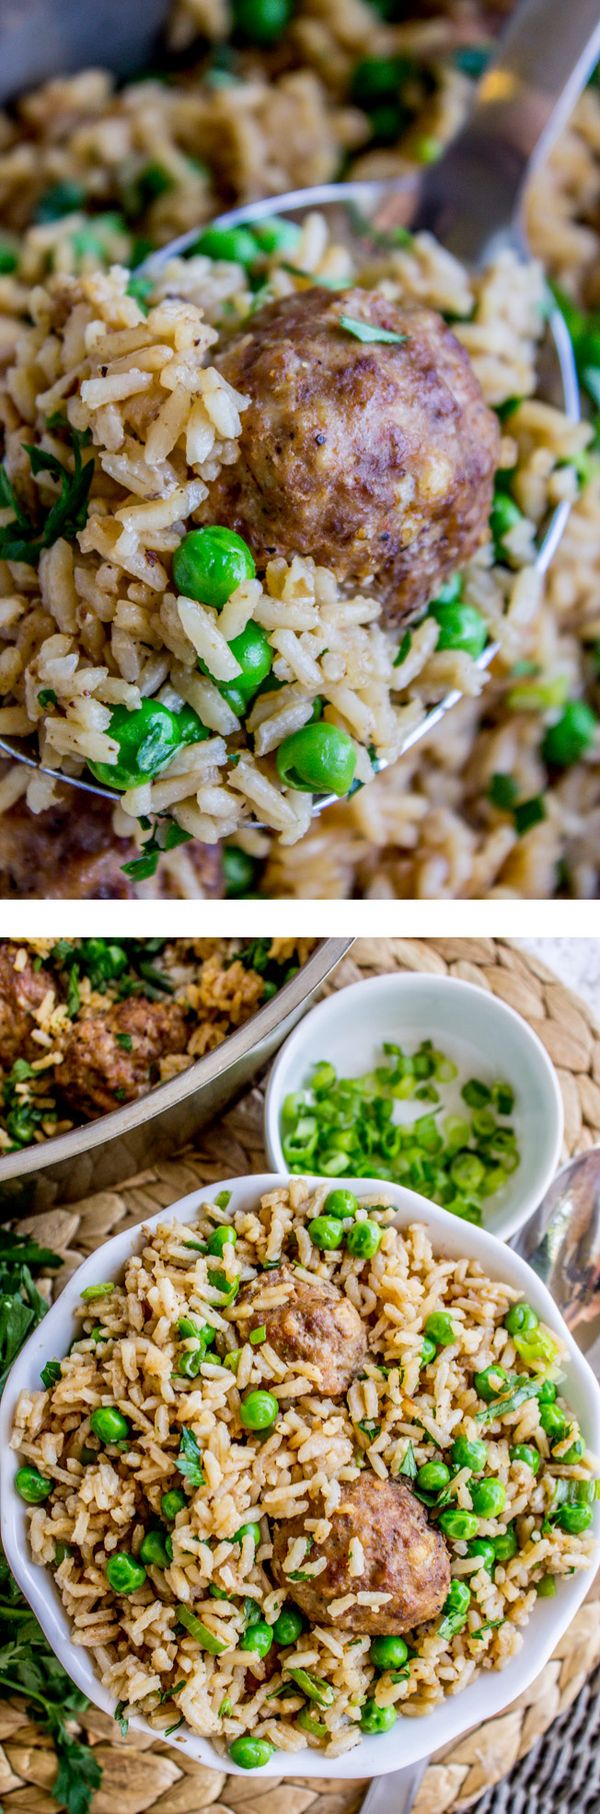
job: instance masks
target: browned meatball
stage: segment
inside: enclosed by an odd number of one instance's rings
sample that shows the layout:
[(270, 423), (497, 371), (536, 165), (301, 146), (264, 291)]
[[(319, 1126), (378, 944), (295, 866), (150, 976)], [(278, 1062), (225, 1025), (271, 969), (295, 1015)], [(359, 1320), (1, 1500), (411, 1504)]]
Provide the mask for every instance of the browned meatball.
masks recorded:
[(32, 1059), (44, 1057), (44, 1048), (30, 1037), (35, 1027), (34, 1011), (39, 1008), (49, 990), (55, 987), (53, 980), (44, 969), (34, 970), (29, 956), (23, 969), (16, 969), (16, 960), (22, 949), (17, 943), (3, 940), (0, 944), (0, 1065), (8, 1070), (18, 1057)]
[[(310, 1564), (325, 1556), (328, 1566), (313, 1580), (293, 1581), (282, 1571), (290, 1540), (306, 1534), (306, 1514), (274, 1525), (273, 1574), (312, 1621), (348, 1628), (358, 1632), (399, 1634), (436, 1616), (444, 1604), (450, 1584), (450, 1562), (443, 1536), (430, 1524), (424, 1508), (402, 1481), (382, 1480), (366, 1469), (357, 1480), (343, 1487), (340, 1508), (331, 1516), (332, 1528), (324, 1544), (315, 1544), (310, 1550)], [(379, 1610), (355, 1603), (340, 1620), (330, 1613), (331, 1602), (358, 1591), (385, 1593), (391, 1596)], [(349, 1573), (349, 1545), (352, 1538), (359, 1538), (364, 1552), (364, 1572), (357, 1577)], [(310, 1509), (313, 1516), (324, 1516), (322, 1505)]]
[(150, 1001), (135, 995), (104, 1013), (81, 1019), (76, 1023), (59, 1072), (60, 1093), (73, 1110), (83, 1117), (93, 1117), (113, 1110), (122, 1102), (137, 1099), (158, 1079), (158, 1059), (167, 1054), (184, 1052), (189, 1034), (185, 1010), (179, 1003)]
[[(348, 1298), (326, 1280), (315, 1279), (309, 1283), (288, 1267), (282, 1266), (255, 1279), (241, 1295), (236, 1306), (236, 1317), (243, 1335), (256, 1323), (265, 1324), (268, 1341), (280, 1357), (287, 1362), (310, 1362), (320, 1369), (320, 1390), (329, 1397), (345, 1393), (364, 1359), (367, 1348), (366, 1330), (359, 1314)], [(268, 1309), (266, 1301), (273, 1286), (286, 1286), (285, 1301)]]
[[(137, 887), (124, 873), (123, 864), (140, 853), (133, 841), (116, 838), (112, 829), (110, 802), (87, 795), (83, 812), (78, 796), (66, 789), (61, 799), (52, 809), (39, 815), (32, 814), (22, 799), (2, 819), (2, 846), (0, 852), (0, 898), (136, 899)], [(202, 845), (193, 840), (186, 848), (186, 858), (197, 876), (197, 899), (221, 897), (223, 890), (221, 847)], [(157, 898), (180, 898), (176, 879), (162, 860), (151, 888)]]
[[(211, 521), (227, 523), (247, 539), (261, 568), (272, 555), (310, 555), (335, 571), (340, 581), (361, 586), (371, 580), (390, 617), (403, 618), (436, 594), (444, 580), (486, 540), (500, 437), (496, 418), (487, 406), (466, 352), (437, 312), (413, 303), (392, 304), (376, 291), (355, 290), (334, 296), (319, 287), (270, 304), (256, 314), (249, 329), (234, 338), (217, 362), (226, 378), (252, 401), (243, 414), (239, 459), (223, 469), (210, 494)], [(401, 343), (364, 343), (339, 325), (342, 314), (402, 335)]]

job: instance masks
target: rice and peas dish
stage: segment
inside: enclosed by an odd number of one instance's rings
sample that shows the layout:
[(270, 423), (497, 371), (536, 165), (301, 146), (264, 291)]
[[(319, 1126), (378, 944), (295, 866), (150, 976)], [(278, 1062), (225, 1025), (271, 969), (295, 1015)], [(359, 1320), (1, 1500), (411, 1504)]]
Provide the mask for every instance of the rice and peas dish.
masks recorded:
[[(541, 582), (533, 570), (536, 532), (552, 505), (577, 485), (575, 461), (591, 433), (535, 399), (537, 349), (544, 325), (542, 273), (505, 256), (475, 282), (424, 235), (390, 253), (378, 269), (353, 272), (343, 247), (328, 243), (324, 220), (315, 214), (290, 247), (266, 254), (248, 232), (267, 301), (257, 310), (247, 267), (201, 254), (171, 263), (144, 305), (130, 292), (127, 269), (51, 280), (31, 296), (35, 325), (21, 337), (4, 392), (6, 505), (0, 547), (19, 589), (2, 663), (7, 704), (0, 708), (0, 729), (22, 736), (37, 730), (43, 760), (78, 775), (87, 764), (101, 783), (121, 790), (117, 825), (151, 847), (133, 873), (145, 877), (161, 849), (191, 838), (213, 844), (257, 820), (292, 845), (308, 831), (314, 792), (342, 794), (372, 778), (372, 763), (393, 761), (426, 706), (454, 686), (476, 695), (484, 682), (475, 660), (491, 635), (516, 656), (523, 623), (536, 609)], [(374, 457), (364, 480), (338, 472), (360, 438), (359, 461), (383, 434), (380, 395), (391, 447), (402, 445), (404, 397), (420, 383), (419, 448), (396, 476)], [(306, 425), (302, 419), (304, 342), (324, 366), (321, 403), (308, 394)], [(523, 395), (501, 434), (455, 342), (463, 343), (494, 407)], [(494, 462), (499, 461), (526, 510), (501, 490), (492, 509), (496, 545), (487, 530)], [(350, 571), (346, 585), (309, 548), (327, 550)], [(249, 395), (242, 384), (253, 359), (240, 335), (246, 320), (256, 348)], [(473, 552), (459, 582), (449, 570), (463, 545)], [(52, 806), (58, 784), (37, 776), (32, 786)], [(271, 413), (274, 449), (265, 451), (266, 481), (257, 469), (257, 448), (268, 442)], [(326, 384), (335, 358), (344, 366), (333, 402)], [(453, 419), (438, 430), (439, 392)], [(351, 583), (363, 537), (362, 586)], [(383, 404), (389, 382), (397, 386), (399, 404)], [(328, 522), (338, 510), (346, 519), (339, 535)], [(452, 315), (456, 338), (433, 310)], [(390, 563), (386, 546), (396, 541), (403, 553)], [(429, 576), (438, 596), (425, 611)], [(377, 593), (383, 571), (389, 610)], [(245, 410), (253, 420), (245, 450)], [(378, 545), (384, 568), (372, 570)], [(67, 501), (56, 503), (57, 477)]]
[[(574, 846), (574, 892), (595, 892), (593, 862), (579, 846), (581, 826), (573, 789), (585, 786), (573, 753), (590, 756), (585, 812), (593, 805), (594, 714), (582, 699), (563, 723), (564, 704), (579, 687), (575, 648), (552, 627), (533, 566), (536, 533), (554, 502), (578, 492), (589, 434), (536, 400), (537, 358), (548, 300), (540, 265), (501, 261), (476, 282), (423, 236), (354, 271), (315, 216), (294, 243), (266, 244), (255, 234), (221, 247), (207, 236), (192, 259), (171, 261), (154, 291), (129, 274), (133, 235), (93, 212), (117, 178), (100, 168), (113, 142), (138, 183), (138, 207), (155, 241), (210, 214), (216, 199), (190, 160), (192, 137), (209, 140), (220, 191), (246, 195), (333, 173), (341, 145), (351, 156), (367, 128), (339, 17), (324, 11), (319, 30), (299, 8), (286, 56), (320, 63), (317, 87), (332, 70), (337, 151), (314, 164), (306, 116), (302, 172), (256, 163), (258, 136), (241, 130), (251, 104), (263, 132), (284, 92), (287, 107), (316, 84), (268, 70), (257, 99), (242, 58), (234, 83), (218, 85), (210, 68), (200, 72), (199, 92), (142, 82), (111, 103), (104, 78), (80, 77), (54, 91), (77, 115), (71, 134), (84, 200), (48, 217), (28, 143), (7, 147), (4, 173), (10, 214), (19, 159), (26, 207), (47, 214), (27, 232), (22, 274), (6, 276), (6, 470), (21, 516), (6, 490), (1, 726), (7, 735), (38, 734), (45, 761), (77, 773), (88, 763), (122, 790), (114, 834), (146, 847), (131, 880), (144, 886), (163, 859), (176, 874), (179, 843), (225, 844), (223, 887), (231, 872), (276, 894), (487, 892), (497, 881), (511, 892), (554, 892), (563, 824)], [(339, 548), (293, 483), (270, 557), (257, 521), (249, 522), (247, 549), (221, 564), (216, 595), (180, 555), (188, 533), (222, 530), (239, 517), (249, 393), (225, 376), (244, 325), (256, 337), (272, 300), (306, 307), (321, 289), (330, 337), (355, 371), (357, 352), (402, 373), (422, 346), (418, 335), (385, 326), (370, 293), (375, 285), (393, 322), (403, 309), (433, 310), (447, 318), (502, 432), (487, 450), (498, 476), (488, 533), (490, 471), (463, 474), (481, 505), (469, 552), (428, 594), (426, 561), (419, 599), (391, 619), (371, 562), (358, 585), (340, 571)], [(412, 108), (437, 103), (440, 143), (466, 103), (452, 19), (416, 26), (378, 25), (375, 50), (411, 48), (429, 72)], [(504, 732), (488, 738), (479, 831), (462, 828), (457, 815), (484, 680), (473, 659), (489, 635), (500, 641)], [(453, 730), (444, 727), (444, 754), (409, 758), (362, 796), (376, 759), (391, 760), (426, 707), (455, 683), (468, 697)], [(352, 167), (359, 174), (390, 174), (419, 153), (416, 138), (382, 151), (383, 121), (367, 108), (375, 143)], [(410, 474), (395, 507), (405, 548), (422, 553)], [(144, 191), (142, 153), (160, 127), (169, 181)], [(27, 788), (28, 806), (43, 818), (61, 799), (60, 785), (37, 775)], [(309, 830), (312, 792), (321, 786), (354, 800)], [(448, 480), (434, 458), (417, 503), (434, 517)], [(45, 144), (49, 88), (24, 106), (28, 134)], [(56, 124), (56, 149), (41, 163), (67, 188), (69, 152)], [(566, 224), (560, 240), (560, 278), (570, 245), (586, 257), (589, 237)], [(543, 804), (542, 745), (563, 806)], [(22, 796), (28, 777), (10, 770), (3, 799), (8, 810)], [(357, 55), (373, 11), (359, 5), (353, 29)], [(591, 90), (582, 109), (592, 157), (596, 100)], [(191, 11), (197, 25), (218, 40), (227, 27)], [(320, 467), (306, 467), (308, 491), (320, 502), (314, 473), (327, 468), (327, 446)], [(349, 85), (357, 107), (342, 114), (340, 98)], [(532, 886), (534, 846), (546, 867)], [(433, 368), (439, 372), (442, 343), (434, 334)], [(473, 394), (465, 402), (463, 427), (472, 423)], [(184, 892), (195, 886), (188, 867), (181, 870)], [(229, 175), (217, 167), (229, 143)], [(21, 333), (18, 312), (35, 322)]]
[(123, 1722), (134, 1711), (168, 1734), (184, 1723), (246, 1769), (308, 1744), (334, 1757), (405, 1716), (423, 1715), (486, 1669), (504, 1667), (519, 1648), (537, 1596), (561, 1593), (560, 1578), (590, 1563), (593, 1547), (594, 1460), (561, 1391), (562, 1344), (512, 1288), (486, 1276), (475, 1261), (434, 1252), (425, 1227), (395, 1228), (384, 1190), (361, 1194), (295, 1179), (233, 1214), (226, 1190), (201, 1207), (194, 1223), (165, 1222), (143, 1231), (120, 1284), (108, 1280), (82, 1291), (80, 1334), (63, 1360), (47, 1355), (40, 1390), (21, 1394), (12, 1441), (20, 1455), (15, 1487), (30, 1508), (29, 1539), (34, 1560), (52, 1571), (77, 1643), (86, 1646)]
[(290, 980), (309, 955), (315, 941), (283, 939), (74, 939), (0, 940), (0, 1156), (52, 1138), (142, 1096), (156, 1084), (166, 1082), (219, 1045)]

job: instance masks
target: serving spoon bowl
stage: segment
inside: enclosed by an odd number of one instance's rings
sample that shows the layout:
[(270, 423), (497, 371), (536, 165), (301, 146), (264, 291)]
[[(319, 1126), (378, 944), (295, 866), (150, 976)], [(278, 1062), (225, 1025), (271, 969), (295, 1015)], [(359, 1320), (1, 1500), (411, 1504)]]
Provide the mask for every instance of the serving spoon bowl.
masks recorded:
[[(528, 251), (523, 216), (523, 200), (527, 181), (549, 151), (600, 55), (598, 0), (521, 0), (481, 81), (471, 117), (438, 164), (401, 179), (331, 183), (278, 195), (221, 213), (212, 224), (224, 228), (260, 222), (274, 215), (299, 223), (317, 209), (335, 235), (360, 257), (377, 250), (378, 239), (400, 227), (431, 232), (442, 246), (473, 267), (485, 265), (500, 249), (510, 248), (522, 255)], [(547, 325), (548, 370), (543, 391), (573, 421), (579, 420), (579, 392), (571, 339), (559, 309), (550, 309)], [(41, 763), (24, 740), (0, 736), (0, 752), (80, 791), (119, 801), (119, 791)], [(535, 568), (543, 576), (552, 562), (568, 518), (571, 503), (564, 499), (552, 512), (539, 537)], [(395, 761), (439, 725), (463, 694), (453, 687), (407, 733)], [(157, 278), (173, 258), (191, 254), (198, 242), (198, 229), (192, 229), (150, 255), (138, 271)], [(492, 640), (477, 659), (477, 667), (486, 670), (499, 650)], [(339, 801), (335, 794), (314, 795), (312, 815)], [(390, 765), (381, 757), (372, 763), (376, 772)]]

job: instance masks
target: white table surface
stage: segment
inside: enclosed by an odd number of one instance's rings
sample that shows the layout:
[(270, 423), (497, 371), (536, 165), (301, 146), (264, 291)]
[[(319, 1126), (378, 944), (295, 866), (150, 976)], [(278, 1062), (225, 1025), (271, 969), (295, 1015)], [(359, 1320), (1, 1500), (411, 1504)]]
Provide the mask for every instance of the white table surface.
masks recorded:
[(536, 952), (539, 958), (555, 971), (563, 983), (584, 997), (600, 1016), (600, 939), (586, 937), (540, 938), (517, 941), (526, 948)]

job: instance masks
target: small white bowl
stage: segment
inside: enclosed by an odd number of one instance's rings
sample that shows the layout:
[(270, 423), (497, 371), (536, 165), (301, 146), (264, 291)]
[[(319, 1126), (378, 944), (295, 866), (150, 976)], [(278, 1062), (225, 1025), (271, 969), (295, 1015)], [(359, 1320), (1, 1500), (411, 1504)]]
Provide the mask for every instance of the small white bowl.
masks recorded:
[[(499, 1079), (513, 1085), (516, 1106), (510, 1118), (516, 1132), (521, 1155), (521, 1164), (483, 1211), (486, 1228), (507, 1241), (536, 1209), (558, 1166), (563, 1136), (563, 1106), (557, 1075), (542, 1044), (523, 1019), (489, 991), (461, 980), (422, 973), (377, 976), (340, 989), (310, 1010), (284, 1044), (272, 1070), (266, 1097), (264, 1125), (267, 1156), (274, 1170), (286, 1170), (279, 1122), (284, 1098), (306, 1086), (314, 1062), (331, 1061), (340, 1076), (352, 1078), (371, 1070), (382, 1058), (383, 1043), (391, 1041), (413, 1052), (423, 1038), (431, 1038), (459, 1068), (455, 1100), (449, 1103), (451, 1113), (464, 1113), (459, 1084), (474, 1076), (488, 1083)], [(332, 1188), (346, 1179), (331, 1179)], [(418, 1111), (427, 1114), (426, 1102)]]
[[(9, 1374), (0, 1409), (0, 1486), (2, 1543), (10, 1566), (58, 1658), (79, 1688), (105, 1713), (114, 1713), (114, 1699), (97, 1679), (89, 1650), (72, 1644), (69, 1623), (50, 1571), (32, 1562), (28, 1545), (26, 1507), (13, 1488), (20, 1457), (9, 1445), (18, 1396), (22, 1390), (40, 1390), (40, 1368), (48, 1358), (64, 1356), (79, 1327), (74, 1314), (83, 1287), (120, 1276), (130, 1255), (141, 1248), (141, 1228), (175, 1220), (190, 1223), (203, 1202), (211, 1202), (222, 1190), (230, 1190), (233, 1210), (252, 1207), (262, 1194), (288, 1182), (285, 1176), (269, 1174), (217, 1181), (148, 1218), (147, 1223), (125, 1230), (96, 1250), (78, 1270), (22, 1350)], [(555, 1598), (537, 1600), (527, 1627), (522, 1648), (502, 1672), (485, 1671), (460, 1694), (450, 1696), (425, 1717), (400, 1719), (388, 1734), (366, 1738), (348, 1754), (330, 1759), (309, 1747), (293, 1753), (277, 1752), (258, 1775), (350, 1779), (377, 1776), (416, 1762), (456, 1740), (460, 1734), (494, 1716), (526, 1689), (545, 1664), (588, 1591), (594, 1575), (594, 1566), (561, 1581)], [(563, 1338), (568, 1354), (563, 1391), (575, 1410), (590, 1450), (600, 1453), (600, 1389), (587, 1362), (576, 1347), (545, 1286), (523, 1260), (485, 1231), (451, 1216), (414, 1193), (387, 1183), (381, 1193), (396, 1206), (398, 1226), (418, 1221), (427, 1226), (435, 1249), (453, 1257), (466, 1255), (479, 1261), (488, 1275), (506, 1280), (535, 1307), (540, 1317)], [(234, 1765), (215, 1750), (211, 1742), (183, 1729), (169, 1741), (199, 1763), (238, 1774)], [(378, 1188), (377, 1181), (348, 1179), (347, 1183), (359, 1197)], [(131, 1727), (156, 1739), (157, 1733), (144, 1718), (132, 1717)], [(596, 1506), (595, 1520), (600, 1536), (600, 1505)]]

